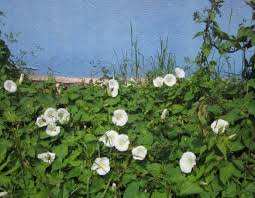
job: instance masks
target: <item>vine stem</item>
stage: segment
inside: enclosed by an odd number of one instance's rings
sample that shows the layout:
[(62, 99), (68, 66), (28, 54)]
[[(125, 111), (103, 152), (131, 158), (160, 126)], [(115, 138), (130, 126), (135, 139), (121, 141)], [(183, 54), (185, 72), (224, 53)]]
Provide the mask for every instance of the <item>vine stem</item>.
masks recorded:
[(109, 188), (112, 178), (112, 175), (108, 181), (107, 185), (104, 191), (102, 196), (100, 197), (103, 198), (104, 198)]

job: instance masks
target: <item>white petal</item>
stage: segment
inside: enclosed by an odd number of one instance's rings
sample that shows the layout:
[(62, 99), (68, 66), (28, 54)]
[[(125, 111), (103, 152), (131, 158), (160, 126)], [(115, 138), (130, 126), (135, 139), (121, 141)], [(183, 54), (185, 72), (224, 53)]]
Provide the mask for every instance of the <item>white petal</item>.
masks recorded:
[(144, 160), (145, 156), (146, 158), (147, 153), (147, 149), (143, 146), (138, 146), (132, 149), (132, 155), (135, 160)]
[(114, 88), (110, 91), (110, 93), (112, 97), (116, 97), (118, 94), (118, 89)]
[(47, 119), (43, 116), (45, 115), (42, 115), (38, 117), (36, 121), (36, 125), (39, 127), (43, 127), (48, 125)]
[(8, 195), (8, 192), (6, 191), (2, 191), (4, 192), (0, 192), (0, 197), (4, 197)]
[(188, 151), (188, 152), (183, 153), (183, 154), (179, 162), (180, 168), (182, 172), (186, 173), (190, 173), (192, 170), (192, 169), (196, 164), (196, 157), (194, 153)]
[(7, 80), (4, 82), (4, 86), (5, 90), (11, 93), (12, 93), (16, 92), (17, 88), (17, 87), (16, 83), (11, 80)]
[(50, 136), (57, 136), (60, 132), (60, 127), (55, 124), (56, 123), (52, 123), (48, 125), (46, 129), (46, 133)]
[(43, 153), (39, 154), (38, 153), (37, 158), (42, 160), (47, 163), (51, 164), (55, 159), (55, 153), (47, 152)]
[(119, 84), (117, 80), (113, 79), (112, 79), (108, 81), (108, 87), (111, 89), (119, 89)]
[(124, 134), (122, 134), (118, 136), (116, 140), (115, 147), (116, 149), (120, 151), (124, 151), (128, 150), (128, 147), (130, 143), (129, 140), (128, 136)]
[(119, 134), (117, 134), (119, 133), (113, 130), (109, 130), (111, 131), (107, 131), (103, 136), (99, 138), (99, 141), (103, 142), (105, 146), (110, 147), (114, 147), (115, 144)]
[(211, 127), (214, 133), (218, 134), (219, 132), (222, 133), (224, 132), (226, 127), (228, 127), (229, 123), (226, 121), (222, 119), (217, 119), (219, 120), (215, 120), (211, 125)]
[(176, 77), (179, 78), (185, 78), (185, 71), (183, 69), (177, 68), (175, 69)]
[(166, 117), (169, 113), (168, 109), (164, 109), (161, 115), (161, 119), (165, 119)]
[(161, 87), (163, 84), (163, 78), (161, 77), (156, 77), (153, 81), (154, 88), (155, 87)]
[(46, 118), (48, 123), (53, 123), (57, 121), (58, 119), (58, 114), (56, 109), (54, 108), (50, 108), (46, 109), (46, 110), (44, 114), (45, 118)]
[(169, 74), (165, 75), (164, 80), (164, 82), (167, 86), (171, 86), (170, 87), (176, 84), (176, 77), (172, 74)]
[(218, 133), (218, 128), (216, 128), (217, 122), (218, 121), (214, 121), (211, 123), (211, 127), (214, 133), (215, 132), (217, 135)]
[(115, 125), (119, 126), (123, 126), (127, 123), (128, 119), (128, 116), (126, 112), (124, 111), (126, 110), (119, 109), (117, 110), (115, 110), (113, 114), (112, 121)]
[(21, 73), (20, 76), (19, 80), (19, 84), (23, 84), (22, 83), (24, 79), (24, 73)]
[(96, 158), (91, 168), (91, 170), (96, 170), (99, 175), (103, 175), (107, 174), (110, 170), (110, 163), (108, 158), (107, 157), (104, 157), (100, 158)]
[(70, 113), (64, 108), (60, 108), (57, 110), (57, 114), (58, 120), (61, 124), (65, 124), (69, 122), (70, 118)]

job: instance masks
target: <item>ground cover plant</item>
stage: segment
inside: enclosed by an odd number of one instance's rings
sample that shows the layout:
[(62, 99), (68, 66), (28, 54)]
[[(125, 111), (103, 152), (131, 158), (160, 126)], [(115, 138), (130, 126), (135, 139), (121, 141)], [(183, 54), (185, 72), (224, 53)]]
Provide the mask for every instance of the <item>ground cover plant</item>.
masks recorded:
[[(168, 78), (163, 78), (163, 83), (159, 86), (155, 81), (144, 84), (121, 84), (112, 82), (103, 86), (95, 85), (60, 87), (56, 87), (56, 83), (52, 80), (45, 82), (34, 83), (27, 80), (6, 86), (5, 81), (11, 79), (2, 68), (1, 72), (0, 107), (0, 133), (1, 137), (0, 142), (1, 151), (0, 166), (1, 174), (0, 181), (1, 191), (6, 191), (10, 197), (172, 197), (180, 196), (201, 197), (254, 197), (255, 189), (255, 131), (254, 127), (255, 105), (255, 81), (224, 80), (220, 79), (209, 80), (206, 71), (201, 69), (193, 76), (187, 79), (178, 77), (175, 84), (169, 84)], [(50, 108), (62, 109), (61, 119), (56, 121), (59, 128), (50, 129), (39, 120), (46, 113), (52, 120), (57, 117)], [(121, 144), (115, 143), (113, 136), (105, 133), (111, 130), (128, 137), (128, 143), (125, 137)], [(138, 146), (144, 147), (137, 157), (132, 149)], [(216, 127), (221, 121), (219, 119), (226, 120), (227, 124)], [(94, 162), (97, 158), (106, 160), (106, 163)], [(116, 114), (118, 109), (123, 109), (125, 113)], [(110, 95), (117, 89), (118, 94)]]

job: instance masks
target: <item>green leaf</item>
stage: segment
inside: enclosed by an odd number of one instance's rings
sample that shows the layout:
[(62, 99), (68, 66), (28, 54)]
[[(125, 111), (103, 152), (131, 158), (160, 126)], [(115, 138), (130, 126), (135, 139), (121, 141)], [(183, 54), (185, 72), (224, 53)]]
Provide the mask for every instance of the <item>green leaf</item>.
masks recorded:
[(237, 184), (233, 182), (232, 182), (226, 186), (224, 191), (222, 193), (222, 197), (227, 197), (231, 198), (233, 197), (237, 197), (238, 193), (239, 195), (239, 190)]
[(186, 179), (186, 178), (181, 172), (180, 167), (175, 167), (172, 165), (168, 164), (164, 166), (164, 170), (166, 174), (166, 176), (170, 182), (177, 184), (179, 184), (183, 183)]
[(208, 59), (208, 57), (211, 51), (212, 47), (211, 45), (203, 43), (202, 47), (201, 47), (203, 52)]
[(220, 150), (226, 160), (227, 158), (227, 146), (225, 142), (226, 141), (222, 141), (216, 144), (218, 149)]
[(76, 93), (73, 93), (69, 94), (70, 101), (71, 100), (73, 101), (76, 100), (81, 97), (81, 95)]
[(153, 141), (153, 136), (149, 131), (146, 133), (142, 133), (142, 134), (138, 136), (137, 143), (137, 144), (148, 145), (152, 145)]
[(176, 114), (182, 112), (184, 110), (184, 106), (183, 106), (179, 104), (175, 104), (177, 105), (173, 105), (170, 109), (173, 114)]
[(202, 192), (203, 192), (203, 190), (199, 185), (199, 184), (189, 181), (186, 181), (181, 185), (180, 190), (180, 195), (182, 196), (187, 195), (198, 194)]
[(133, 182), (129, 184), (126, 189), (123, 195), (123, 198), (133, 198), (138, 194), (139, 190), (139, 183), (137, 182)]
[(205, 33), (203, 31), (199, 31), (201, 32), (197, 32), (194, 36), (193, 39), (199, 37), (203, 35)]
[(6, 156), (7, 149), (11, 146), (11, 142), (7, 140), (3, 139), (1, 139), (0, 142), (0, 161), (1, 163), (3, 159), (4, 160)]
[(154, 163), (150, 164), (146, 164), (148, 165), (146, 167), (149, 173), (154, 176), (160, 176), (162, 169), (162, 165), (158, 163)]
[(222, 119), (226, 120), (231, 123), (235, 123), (234, 122), (244, 118), (244, 115), (242, 115), (239, 108), (235, 108), (233, 109), (224, 116), (222, 116)]
[(81, 167), (78, 167), (71, 169), (67, 174), (66, 178), (69, 179), (74, 177), (78, 177), (81, 173), (82, 171)]
[(253, 100), (252, 102), (247, 105), (247, 107), (249, 114), (253, 115), (254, 117), (255, 115), (255, 104)]
[(65, 158), (65, 157), (68, 153), (68, 147), (66, 145), (62, 144), (60, 145), (59, 145), (55, 147), (52, 148), (52, 151), (56, 154), (56, 158), (62, 159), (61, 160)]
[(190, 101), (194, 98), (194, 94), (190, 91), (186, 93), (184, 97), (184, 101)]
[(233, 164), (229, 162), (230, 163), (228, 163), (224, 166), (219, 169), (220, 171), (220, 179), (225, 185), (228, 180), (229, 182), (229, 179), (233, 176), (237, 176), (238, 178), (241, 174), (241, 173)]
[(151, 198), (167, 198), (167, 193), (165, 192), (153, 192), (151, 196)]

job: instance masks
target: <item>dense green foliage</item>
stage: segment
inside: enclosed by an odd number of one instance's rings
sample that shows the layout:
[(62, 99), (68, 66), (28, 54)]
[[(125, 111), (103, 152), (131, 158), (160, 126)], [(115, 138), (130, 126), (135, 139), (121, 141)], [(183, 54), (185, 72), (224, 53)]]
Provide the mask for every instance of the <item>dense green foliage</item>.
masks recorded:
[[(122, 85), (116, 98), (110, 97), (104, 87), (94, 85), (63, 87), (61, 94), (57, 92), (54, 81), (35, 83), (27, 81), (19, 85), (16, 93), (10, 93), (0, 88), (0, 171), (0, 190), (8, 192), (10, 196), (19, 197), (128, 197), (172, 197), (185, 195), (207, 197), (254, 197), (255, 189), (255, 130), (254, 126), (255, 106), (255, 80), (245, 82), (230, 80), (208, 80), (205, 70), (201, 69), (190, 79), (181, 80), (173, 87), (164, 86), (160, 88), (154, 88), (151, 82), (145, 85), (126, 86)], [(48, 137), (44, 128), (38, 128), (35, 123), (36, 119), (47, 107), (66, 107), (71, 114), (71, 119), (69, 123), (61, 127), (61, 133), (55, 137)], [(129, 136), (131, 144), (128, 152), (119, 152), (113, 148), (106, 147), (97, 139), (109, 129), (112, 129)], [(191, 151), (197, 155), (197, 165), (190, 174), (184, 174), (180, 171), (179, 162), (182, 152)], [(111, 171), (106, 175), (100, 176), (89, 168), (97, 156), (107, 156), (110, 160)], [(125, 109), (129, 116), (128, 123), (123, 127), (114, 126), (111, 120), (113, 111), (119, 108)], [(230, 127), (222, 134), (214, 134), (209, 126), (214, 120), (219, 118), (225, 119), (230, 123)], [(136, 161), (132, 159), (131, 148), (137, 145), (145, 145), (149, 152), (144, 161)], [(36, 158), (37, 154), (47, 151), (56, 152), (56, 160), (50, 165)], [(161, 113), (166, 107), (171, 113), (163, 121), (160, 117)], [(8, 77), (1, 70), (0, 81), (1, 86)], [(112, 188), (112, 183), (116, 183), (116, 189)]]
[(252, 8), (253, 12), (253, 17), (249, 23), (243, 22), (239, 25), (236, 35), (233, 35), (223, 31), (219, 25), (218, 26), (217, 17), (221, 15), (221, 10), (219, 9), (223, 6), (224, 0), (209, 0), (211, 5), (210, 8), (206, 9), (201, 12), (194, 12), (194, 21), (204, 25), (204, 29), (201, 31), (195, 34), (194, 38), (198, 37), (202, 37), (203, 41), (201, 45), (201, 50), (198, 54), (195, 61), (198, 66), (201, 66), (207, 69), (207, 71), (215, 75), (223, 75), (219, 70), (219, 64), (215, 60), (214, 56), (209, 56), (214, 52), (219, 53), (221, 59), (223, 57), (228, 57), (228, 54), (237, 54), (237, 52), (242, 53), (242, 57), (243, 63), (242, 68), (241, 75), (244, 79), (248, 79), (255, 78), (255, 52), (254, 48), (255, 44), (255, 27), (254, 23), (255, 15), (255, 0), (247, 0), (246, 3)]

